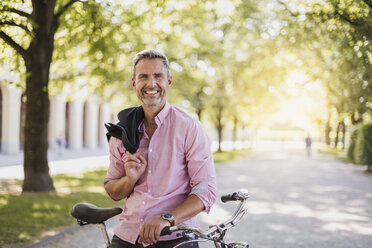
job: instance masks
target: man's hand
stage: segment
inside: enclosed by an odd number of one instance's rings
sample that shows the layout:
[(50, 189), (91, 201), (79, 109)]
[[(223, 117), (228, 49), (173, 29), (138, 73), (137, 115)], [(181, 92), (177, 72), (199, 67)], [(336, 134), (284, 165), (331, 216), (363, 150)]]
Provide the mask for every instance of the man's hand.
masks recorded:
[(132, 154), (128, 152), (126, 152), (126, 157), (124, 166), (125, 168), (126, 175), (133, 184), (134, 185), (138, 180), (144, 172), (147, 166), (147, 162), (143, 156), (136, 153), (137, 154)]
[(146, 244), (150, 245), (155, 243), (159, 240), (161, 231), (162, 231), (164, 227), (169, 226), (171, 225), (168, 221), (161, 218), (159, 218), (144, 224), (141, 229), (140, 232), (139, 237), (140, 237), (138, 241), (139, 243)]

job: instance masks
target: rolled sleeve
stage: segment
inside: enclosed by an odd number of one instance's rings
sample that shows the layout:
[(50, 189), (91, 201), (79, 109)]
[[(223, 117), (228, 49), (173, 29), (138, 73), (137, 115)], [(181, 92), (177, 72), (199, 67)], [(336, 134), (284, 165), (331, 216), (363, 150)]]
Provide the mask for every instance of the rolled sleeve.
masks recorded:
[(110, 156), (109, 154), (110, 164), (107, 173), (106, 178), (110, 180), (115, 179), (121, 178), (121, 177), (125, 176), (124, 159), (125, 161), (125, 149), (122, 144), (121, 140), (118, 139), (114, 137), (111, 137), (109, 143), (109, 150)]
[(203, 212), (209, 213), (211, 207), (216, 199), (216, 193), (217, 189), (216, 184), (216, 176), (211, 148), (211, 143), (207, 135), (203, 129), (200, 124), (196, 123), (192, 128), (189, 133), (186, 143), (186, 161), (190, 178), (190, 182), (192, 189), (190, 194), (195, 194), (203, 203), (205, 208)]
[[(110, 164), (103, 182), (105, 184), (111, 180), (116, 179), (122, 178), (126, 175), (125, 170), (124, 163), (125, 157), (126, 155), (124, 146), (122, 144), (121, 140), (118, 139), (114, 137), (111, 137), (109, 143), (109, 154)], [(105, 192), (111, 197), (107, 191)]]

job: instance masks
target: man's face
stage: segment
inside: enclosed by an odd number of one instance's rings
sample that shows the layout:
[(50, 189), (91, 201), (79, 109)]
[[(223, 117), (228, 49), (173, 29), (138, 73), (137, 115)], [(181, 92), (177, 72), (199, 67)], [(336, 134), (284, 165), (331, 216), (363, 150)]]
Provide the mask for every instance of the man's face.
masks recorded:
[(172, 82), (172, 77), (167, 78), (167, 71), (166, 67), (161, 59), (155, 58), (157, 59), (143, 59), (138, 62), (136, 66), (135, 74), (135, 78), (132, 78), (133, 87), (136, 92), (137, 96), (141, 101), (145, 107), (161, 107), (165, 104), (166, 100), (167, 91), (170, 86)]

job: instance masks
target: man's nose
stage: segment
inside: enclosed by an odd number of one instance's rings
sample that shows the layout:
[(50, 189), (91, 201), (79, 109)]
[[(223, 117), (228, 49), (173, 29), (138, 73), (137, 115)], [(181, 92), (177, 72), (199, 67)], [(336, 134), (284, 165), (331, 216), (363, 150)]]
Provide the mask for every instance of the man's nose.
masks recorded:
[(148, 81), (148, 86), (151, 87), (155, 87), (156, 85), (156, 78), (154, 77), (150, 77)]

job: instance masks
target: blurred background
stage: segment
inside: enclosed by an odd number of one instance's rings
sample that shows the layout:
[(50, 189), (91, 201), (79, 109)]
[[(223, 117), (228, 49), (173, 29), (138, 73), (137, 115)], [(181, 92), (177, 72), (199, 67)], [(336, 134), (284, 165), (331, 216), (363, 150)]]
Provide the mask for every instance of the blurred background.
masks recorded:
[[(54, 30), (46, 31), (57, 19), (41, 16), (44, 10), (36, 13), (35, 8), (43, 10), (43, 6), (32, 6), (31, 1), (1, 1), (1, 39), (0, 72), (1, 92), (0, 97), (1, 153), (19, 153), (23, 148), (27, 100), (27, 79), (44, 69), (48, 77), (35, 79), (41, 87), (29, 87), (29, 91), (43, 91), (48, 93), (49, 107), (35, 112), (41, 115), (48, 110), (48, 142), (50, 148), (58, 149), (59, 144), (65, 145), (67, 149), (93, 149), (106, 146), (105, 132), (102, 122), (116, 121), (116, 113), (121, 109), (139, 104), (132, 90), (131, 78), (132, 68), (131, 60), (137, 52), (143, 49), (157, 49), (168, 55), (174, 80), (169, 96), (169, 102), (186, 110), (199, 118), (214, 141), (214, 150), (229, 149), (233, 147), (248, 146), (259, 140), (302, 141), (308, 135), (314, 140), (343, 150), (347, 145), (349, 136), (356, 124), (370, 121), (372, 105), (371, 66), (371, 34), (372, 26), (370, 1), (325, 0), (313, 1), (261, 1), (239, 0), (193, 1), (121, 1), (117, 0), (81, 1), (59, 0), (54, 3), (54, 13), (58, 18), (58, 25)], [(49, 51), (51, 58), (39, 63), (39, 69), (28, 65), (28, 61), (41, 60), (41, 50), (36, 45), (46, 48), (48, 43), (54, 45)], [(38, 36), (53, 36), (43, 45)], [(37, 26), (33, 20), (42, 19)]]
[[(350, 162), (368, 165), (370, 171), (372, 163), (372, 43), (372, 2), (368, 0), (210, 0), (206, 1), (150, 0), (55, 0), (40, 1), (20, 0), (0, 0), (0, 165), (23, 163), (24, 180), (16, 182), (17, 190), (8, 182), (1, 184), (0, 204), (3, 218), (17, 215), (29, 203), (35, 219), (28, 220), (29, 229), (3, 244), (30, 240), (36, 224), (48, 218), (46, 214), (59, 211), (66, 213), (72, 203), (87, 197), (87, 191), (91, 193), (87, 201), (97, 200), (95, 193), (99, 192), (103, 204), (110, 205), (100, 183), (106, 170), (88, 174), (79, 179), (67, 177), (50, 178), (48, 159), (64, 154), (87, 155), (108, 154), (103, 122), (117, 122), (116, 115), (121, 109), (141, 105), (132, 89), (132, 60), (136, 53), (144, 49), (157, 49), (168, 56), (174, 81), (167, 97), (170, 104), (180, 107), (200, 120), (213, 141), (213, 150), (217, 154), (225, 151), (255, 148), (263, 150), (273, 147), (305, 149), (305, 137), (318, 149), (340, 154)], [(34, 205), (32, 195), (23, 194), (22, 198), (18, 197), (21, 192), (48, 192), (57, 189), (57, 194), (45, 196), (45, 204)], [(1, 229), (4, 240), (17, 229)], [(61, 214), (61, 221), (54, 226), (68, 225), (63, 220), (70, 217)], [(43, 229), (48, 229), (52, 225), (49, 221)], [(53, 222), (56, 216), (48, 215)], [(66, 203), (67, 194), (71, 201)]]

